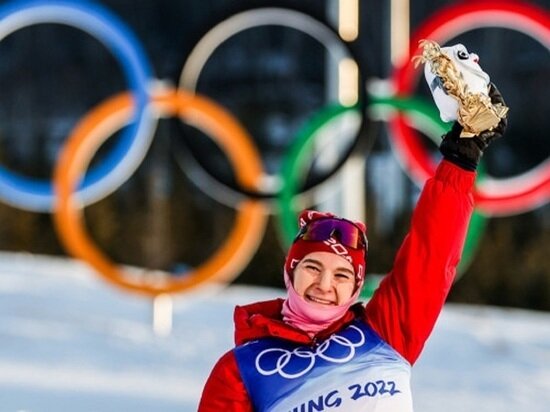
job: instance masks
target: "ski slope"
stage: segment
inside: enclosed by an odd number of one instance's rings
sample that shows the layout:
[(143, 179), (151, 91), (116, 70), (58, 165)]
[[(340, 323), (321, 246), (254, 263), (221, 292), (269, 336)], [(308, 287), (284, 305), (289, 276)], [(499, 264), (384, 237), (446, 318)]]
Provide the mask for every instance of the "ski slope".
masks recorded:
[[(203, 383), (217, 358), (232, 345), (232, 313), (234, 305), (280, 296), (283, 291), (236, 285), (218, 292), (206, 291), (174, 296), (173, 332), (165, 337), (155, 334), (152, 327), (152, 303), (148, 299), (121, 291), (107, 284), (84, 265), (73, 260), (25, 254), (0, 253), (0, 412), (80, 411), (107, 412), (124, 411), (187, 412), (196, 411)], [(545, 412), (550, 411), (550, 314), (510, 309), (447, 304), (420, 360), (413, 369), (413, 391), (416, 412), (446, 411)]]

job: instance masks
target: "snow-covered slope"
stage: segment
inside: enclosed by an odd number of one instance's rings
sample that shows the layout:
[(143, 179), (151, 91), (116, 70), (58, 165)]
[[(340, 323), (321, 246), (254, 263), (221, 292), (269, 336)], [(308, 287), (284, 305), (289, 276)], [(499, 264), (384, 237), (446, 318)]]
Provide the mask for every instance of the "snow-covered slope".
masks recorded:
[[(0, 253), (0, 412), (79, 411), (131, 411), (180, 412), (195, 411), (204, 381), (217, 358), (232, 345), (232, 312), (234, 305), (279, 296), (281, 291), (245, 286), (231, 287), (219, 292), (183, 294), (174, 297), (173, 331), (165, 337), (154, 334), (152, 326), (152, 301), (120, 291), (107, 284), (83, 264), (65, 259), (23, 254)], [(547, 412), (550, 408), (550, 314), (525, 311), (447, 304), (421, 359), (413, 369), (413, 382), (416, 410), (420, 412), (443, 411)]]

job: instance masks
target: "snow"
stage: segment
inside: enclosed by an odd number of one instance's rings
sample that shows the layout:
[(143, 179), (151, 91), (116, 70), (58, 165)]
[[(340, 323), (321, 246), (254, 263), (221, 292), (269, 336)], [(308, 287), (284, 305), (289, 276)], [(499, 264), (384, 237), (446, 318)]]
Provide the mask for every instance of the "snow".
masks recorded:
[[(204, 290), (173, 296), (173, 331), (167, 336), (155, 334), (152, 325), (152, 303), (149, 299), (122, 291), (105, 282), (83, 263), (68, 259), (18, 253), (0, 253), (0, 412), (79, 411), (140, 411), (177, 412), (195, 411), (204, 381), (217, 358), (232, 346), (232, 312), (235, 305), (280, 296), (283, 291), (249, 286), (232, 286), (222, 290)], [(413, 390), (416, 412), (446, 411), (548, 412), (550, 406), (550, 314), (523, 310), (447, 304), (420, 359), (413, 369)]]

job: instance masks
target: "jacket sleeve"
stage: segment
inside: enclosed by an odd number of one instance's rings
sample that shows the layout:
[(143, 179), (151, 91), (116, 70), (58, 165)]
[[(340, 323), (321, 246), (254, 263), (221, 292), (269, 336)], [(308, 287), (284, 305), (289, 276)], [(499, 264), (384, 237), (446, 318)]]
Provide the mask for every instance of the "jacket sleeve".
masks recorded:
[(438, 318), (454, 279), (457, 265), (461, 255), (469, 222), (473, 211), (473, 202), (472, 189), (476, 175), (444, 160), (439, 166), (433, 178), (429, 179), (425, 184), (412, 217), (410, 230), (398, 252), (392, 270), (383, 280), (366, 307), (365, 312), (366, 321), (379, 335), (412, 364), (416, 361)]
[(241, 379), (235, 357), (233, 352), (229, 351), (219, 359), (206, 382), (199, 405), (198, 412), (254, 412), (246, 389)]

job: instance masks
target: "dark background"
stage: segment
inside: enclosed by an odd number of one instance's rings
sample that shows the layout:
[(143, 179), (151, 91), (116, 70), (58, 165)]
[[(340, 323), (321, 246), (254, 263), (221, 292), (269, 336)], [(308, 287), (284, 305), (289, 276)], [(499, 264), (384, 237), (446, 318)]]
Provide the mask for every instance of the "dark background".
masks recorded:
[[(118, 191), (85, 209), (87, 225), (92, 237), (115, 262), (171, 271), (183, 266), (200, 264), (219, 246), (231, 226), (236, 211), (210, 197), (186, 175), (186, 155), (193, 154), (225, 183), (235, 180), (222, 152), (203, 135), (174, 119), (160, 120), (151, 149), (139, 169)], [(0, 41), (0, 161), (5, 167), (29, 176), (50, 178), (59, 147), (81, 116), (100, 102), (127, 87), (119, 65), (106, 48), (90, 36), (74, 28), (43, 23), (16, 31)], [(310, 115), (325, 104), (325, 49), (298, 31), (277, 27), (262, 27), (238, 34), (218, 49), (201, 74), (198, 91), (228, 108), (254, 136), (268, 172), (276, 173), (296, 131)], [(484, 160), (489, 173), (497, 178), (521, 174), (547, 159), (550, 149), (547, 126), (550, 56), (545, 47), (522, 33), (498, 28), (471, 30), (448, 43), (462, 42), (481, 56), (481, 65), (504, 94), (511, 109), (508, 136), (491, 147)], [(454, 286), (450, 300), (550, 310), (550, 208), (548, 204), (518, 215), (490, 218), (472, 262)], [(104, 1), (100, 3), (126, 23), (141, 41), (158, 78), (176, 84), (188, 53), (209, 28), (232, 13), (253, 6), (281, 6), (295, 8), (325, 21), (326, 1), (167, 1)], [(369, 273), (386, 273), (391, 267), (392, 259), (405, 234), (419, 188), (402, 172), (390, 174), (396, 163), (389, 145), (385, 124), (372, 121), (369, 127), (371, 145), (367, 151), (366, 199), (369, 234)], [(0, 202), (0, 250), (65, 255), (48, 213), (29, 212)], [(360, 37), (351, 46), (362, 65), (364, 80), (389, 78), (392, 69), (389, 57), (389, 1), (361, 1)], [(285, 254), (278, 237), (276, 219), (272, 217), (259, 250), (236, 282), (282, 287), (281, 269)], [(411, 32), (429, 16), (445, 6), (460, 2), (411, 0)], [(398, 193), (399, 204), (374, 189), (382, 183)], [(430, 100), (424, 84), (419, 84), (417, 94)], [(549, 11), (549, 1), (529, 1)], [(383, 165), (382, 174), (373, 171), (374, 160)], [(96, 155), (96, 161), (112, 143), (113, 139)]]

